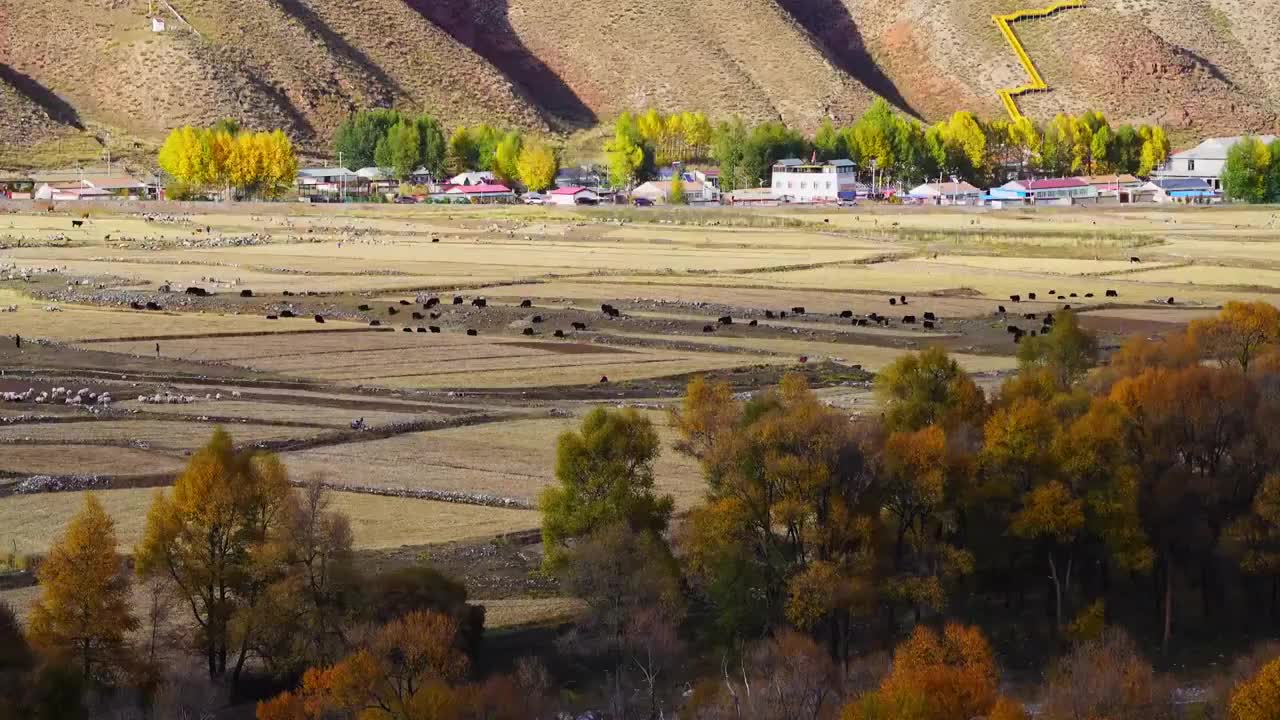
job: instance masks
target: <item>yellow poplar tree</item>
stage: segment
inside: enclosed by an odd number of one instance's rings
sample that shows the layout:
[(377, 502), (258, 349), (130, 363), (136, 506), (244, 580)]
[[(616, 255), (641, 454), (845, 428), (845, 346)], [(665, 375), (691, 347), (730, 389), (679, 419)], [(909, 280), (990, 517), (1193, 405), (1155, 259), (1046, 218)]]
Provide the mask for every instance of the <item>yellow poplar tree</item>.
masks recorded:
[(108, 682), (121, 659), (127, 633), (137, 627), (137, 620), (131, 615), (128, 601), (129, 577), (116, 548), (115, 524), (94, 495), (88, 494), (81, 512), (71, 520), (64, 535), (54, 544), (39, 571), (41, 595), (31, 612), (29, 633), (32, 643), (46, 652), (72, 662), (88, 677)]
[(558, 158), (554, 149), (540, 142), (532, 142), (525, 145), (521, 151), (517, 163), (517, 169), (520, 182), (528, 189), (532, 191), (539, 191), (549, 188), (554, 184), (556, 175), (559, 169)]

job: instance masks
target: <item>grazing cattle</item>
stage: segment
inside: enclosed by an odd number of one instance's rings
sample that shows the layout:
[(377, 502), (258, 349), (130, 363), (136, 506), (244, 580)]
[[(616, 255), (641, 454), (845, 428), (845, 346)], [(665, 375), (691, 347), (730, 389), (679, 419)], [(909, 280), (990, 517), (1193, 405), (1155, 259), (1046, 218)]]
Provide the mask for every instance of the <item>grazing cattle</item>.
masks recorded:
[(266, 319), (270, 320), (274, 320), (278, 319), (278, 315), (268, 314), (270, 315), (266, 315)]
[(440, 241), (438, 237), (433, 237), (431, 240), (432, 243), (439, 243)]
[(1070, 309), (1071, 311), (1071, 305), (1069, 304), (1063, 306), (1063, 310), (1069, 311)]
[(915, 324), (917, 320), (916, 316), (912, 315), (903, 316), (902, 321), (903, 324)]
[(280, 317), (287, 318), (291, 318), (296, 317), (294, 312), (286, 309), (280, 312)]
[(1037, 337), (1037, 331), (1035, 330), (1031, 330), (1029, 334), (1030, 334), (1031, 337)]
[(852, 318), (854, 314), (852, 310), (843, 310), (838, 316), (845, 319)]
[(1175, 298), (1173, 297), (1169, 297), (1166, 302), (1167, 305), (1174, 305), (1175, 303)]
[(429, 326), (428, 330), (429, 328), (430, 333), (437, 334), (441, 332), (441, 328), (438, 326)]
[(860, 327), (866, 327), (868, 324), (868, 319), (864, 318), (859, 318), (854, 321), (855, 324)]
[(73, 228), (79, 228), (83, 226), (84, 222), (81, 220), (71, 220), (71, 224)]
[(467, 335), (470, 336), (474, 337), (478, 335), (478, 331), (474, 329), (469, 329), (465, 331)]
[(135, 301), (130, 303), (130, 307), (135, 310), (143, 310), (144, 306), (140, 303)]
[(705, 333), (710, 333), (715, 332), (715, 327), (712, 325), (704, 325), (702, 331)]
[(1020, 329), (1019, 327), (1011, 325), (1007, 325), (1006, 328), (1007, 333), (1012, 334), (1016, 334), (1022, 331)]
[(717, 322), (721, 325), (732, 325), (733, 321), (731, 316), (724, 316), (719, 318), (718, 318)]
[(1033, 292), (1032, 293), (1028, 293), (1028, 299), (1033, 301), (1037, 299), (1037, 294)]
[(389, 306), (387, 309), (387, 313), (390, 315), (395, 315), (399, 312), (395, 307)]
[(1078, 294), (1074, 292), (1073, 292), (1069, 294), (1070, 299), (1071, 298), (1077, 298), (1078, 296)]
[(1021, 301), (1021, 296), (1019, 295), (1012, 295), (1008, 297), (1012, 302), (1016, 303), (1020, 303)]
[(152, 301), (145, 304), (145, 308), (148, 310), (153, 310), (158, 311), (162, 309), (162, 308), (159, 304)]
[(608, 314), (614, 309), (612, 305), (605, 303), (600, 306), (603, 313)]
[(1037, 317), (1035, 313), (1025, 313), (1024, 315), (1024, 319), (1035, 320)]
[(785, 311), (779, 311), (779, 315), (778, 313), (779, 318), (785, 319), (787, 316), (787, 312)]
[(607, 376), (603, 375), (602, 375), (599, 382), (602, 384), (607, 384), (609, 381)]
[(1084, 297), (1087, 298), (1092, 298), (1094, 297), (1094, 293), (1086, 293)]
[(533, 336), (534, 332), (533, 328), (524, 328), (521, 333), (526, 336)]
[(558, 329), (554, 331), (553, 336), (557, 338), (561, 338), (565, 337), (564, 331), (560, 329)]
[(429, 309), (435, 306), (440, 304), (440, 299), (437, 297), (430, 297), (424, 304), (424, 309)]
[(895, 298), (890, 298), (888, 303), (892, 306), (896, 306), (897, 304), (897, 299)]
[(416, 328), (416, 332), (421, 333), (426, 333), (427, 329), (424, 327), (422, 327), (421, 326)]
[(362, 304), (357, 307), (361, 311), (368, 311), (372, 308), (368, 305), (366, 304)]
[(381, 321), (376, 319), (369, 321), (369, 325), (372, 327), (376, 327), (381, 326)]
[(315, 322), (319, 324), (324, 324), (325, 320), (323, 316), (319, 314), (315, 314), (313, 317)]
[(586, 323), (580, 322), (572, 322), (571, 325), (574, 330), (586, 330), (587, 328)]
[(936, 321), (937, 319), (936, 314), (930, 311), (926, 311), (923, 315), (923, 319), (931, 321)]
[(250, 289), (244, 289), (240, 291), (240, 297), (245, 298), (249, 298), (253, 297), (253, 291)]
[(924, 329), (931, 330), (935, 329), (935, 323), (929, 320), (925, 320), (922, 324)]
[(206, 297), (211, 294), (203, 288), (195, 286), (188, 286), (184, 292), (185, 294), (200, 297)]
[(1056, 290), (1051, 289), (1051, 290), (1047, 291), (1050, 296), (1057, 295)]
[(620, 310), (616, 308), (611, 307), (608, 313), (609, 317), (616, 318), (620, 317)]
[(1052, 313), (1047, 313), (1044, 318), (1043, 321), (1044, 324), (1053, 324), (1054, 320), (1054, 317)]
[(407, 327), (403, 327), (402, 330), (404, 332), (412, 332), (412, 328), (405, 326)]
[(1137, 256), (1133, 256), (1128, 260), (1132, 263), (1141, 263), (1141, 259)]
[(484, 298), (474, 298), (471, 304), (475, 307), (479, 308), (483, 308), (487, 307), (487, 300)]
[(542, 315), (536, 315), (531, 318), (531, 322), (536, 323), (542, 323), (544, 319)]
[(532, 301), (529, 299), (523, 299), (518, 307), (525, 308), (532, 308)]
[(424, 319), (424, 315), (421, 312), (415, 311), (410, 314), (414, 320), (420, 320)]
[(454, 296), (452, 300), (452, 305), (462, 305), (464, 301), (463, 300), (462, 296)]
[(435, 320), (440, 318), (442, 314), (443, 313), (437, 312), (433, 312), (435, 313), (429, 313), (429, 319)]
[(803, 306), (798, 306), (792, 308), (791, 312), (795, 315), (803, 315), (807, 312)]
[(399, 305), (404, 306), (408, 306), (412, 304), (410, 301), (401, 299), (400, 301), (399, 299)]
[(765, 310), (765, 318), (768, 319), (774, 319), (775, 315), (773, 311), (769, 310)]
[(909, 304), (908, 303), (907, 299), (905, 295), (899, 296), (899, 300), (900, 304), (905, 305)]
[(1003, 314), (1005, 314), (1007, 311), (1004, 305), (999, 305), (998, 308), (998, 313)]
[(1106, 297), (1111, 298), (1118, 298), (1119, 296), (1118, 291), (1111, 289), (1107, 289), (1105, 295)]
[(284, 296), (292, 296), (295, 294), (291, 291), (286, 290), (282, 292), (283, 297)]

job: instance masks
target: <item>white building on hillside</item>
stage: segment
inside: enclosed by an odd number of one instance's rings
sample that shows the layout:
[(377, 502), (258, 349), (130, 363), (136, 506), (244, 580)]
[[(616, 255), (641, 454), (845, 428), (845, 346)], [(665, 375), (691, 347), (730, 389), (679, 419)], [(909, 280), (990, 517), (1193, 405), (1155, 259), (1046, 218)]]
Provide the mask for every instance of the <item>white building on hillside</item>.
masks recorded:
[(774, 198), (781, 201), (802, 203), (823, 202), (836, 202), (842, 199), (853, 200), (857, 193), (856, 166), (851, 160), (843, 159), (817, 163), (806, 163), (798, 159), (784, 159), (775, 164), (772, 169), (771, 191)]
[[(1232, 136), (1207, 139), (1194, 148), (1173, 154), (1169, 159), (1155, 174), (1157, 178), (1186, 179), (1201, 179), (1206, 181), (1214, 191), (1221, 189), (1221, 176), (1225, 166), (1227, 155), (1231, 148), (1241, 140), (1243, 136)], [(1278, 138), (1274, 135), (1257, 136), (1266, 145)]]

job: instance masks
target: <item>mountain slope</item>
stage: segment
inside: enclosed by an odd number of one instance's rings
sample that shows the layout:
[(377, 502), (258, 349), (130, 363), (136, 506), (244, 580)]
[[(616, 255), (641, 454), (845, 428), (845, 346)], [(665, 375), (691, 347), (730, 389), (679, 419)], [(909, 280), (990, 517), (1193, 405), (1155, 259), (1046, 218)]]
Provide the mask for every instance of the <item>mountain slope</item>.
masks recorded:
[[(355, 108), (392, 105), (432, 111), (451, 124), (484, 121), (542, 131), (586, 128), (631, 108), (701, 109), (716, 117), (736, 112), (751, 120), (777, 119), (811, 130), (826, 116), (847, 122), (879, 94), (907, 112), (932, 121), (962, 107), (996, 118), (1003, 112), (995, 92), (1024, 81), (1022, 69), (992, 23), (990, 15), (1035, 6), (1045, 0), (672, 0), (570, 2), (566, 0), (167, 0), (155, 4), (169, 31), (150, 33), (150, 0), (80, 0), (52, 3), (0, 0), (0, 133), (0, 141), (31, 143), (84, 122), (154, 141), (175, 125), (235, 116), (251, 127), (285, 127), (309, 149), (323, 152), (336, 125)], [(1274, 130), (1280, 113), (1280, 17), (1273, 2), (1235, 0), (1089, 0), (1088, 7), (1017, 25), (1017, 31), (1052, 90), (1021, 99), (1023, 111), (1036, 118), (1097, 108), (1122, 121), (1161, 121), (1183, 135)]]

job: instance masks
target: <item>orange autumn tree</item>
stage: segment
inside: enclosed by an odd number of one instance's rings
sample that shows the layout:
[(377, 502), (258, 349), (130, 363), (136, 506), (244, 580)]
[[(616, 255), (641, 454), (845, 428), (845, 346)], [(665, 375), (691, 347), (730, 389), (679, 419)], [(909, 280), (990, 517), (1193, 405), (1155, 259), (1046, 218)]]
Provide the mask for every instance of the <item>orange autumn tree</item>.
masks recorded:
[(894, 654), (892, 668), (878, 690), (864, 695), (846, 707), (841, 720), (949, 720), (987, 716), (999, 703), (1006, 718), (1012, 710), (1010, 701), (1001, 702), (997, 692), (998, 681), (994, 656), (980, 629), (952, 623), (946, 626), (941, 634), (926, 626), (918, 626), (911, 637), (899, 645)]
[(258, 705), (257, 720), (318, 720), (331, 717), (352, 717), (361, 720), (427, 720), (454, 717), (467, 697), (453, 685), (463, 679), (469, 668), (469, 660), (459, 647), (458, 626), (452, 618), (436, 612), (416, 611), (382, 627), (370, 643), (330, 667), (308, 669), (298, 693), (287, 692)]
[(64, 535), (56, 541), (38, 572), (42, 595), (31, 610), (29, 633), (32, 644), (47, 653), (74, 663), (85, 676), (101, 681), (110, 681), (123, 659), (127, 634), (138, 626), (129, 606), (129, 577), (116, 548), (115, 524), (94, 495), (88, 494), (81, 511), (71, 520)]
[(1253, 677), (1243, 681), (1232, 690), (1228, 706), (1230, 720), (1275, 720), (1280, 717), (1280, 657), (1263, 666)]
[(1269, 303), (1261, 301), (1246, 303), (1233, 301), (1227, 303), (1218, 315), (1212, 318), (1193, 321), (1189, 326), (1188, 333), (1204, 356), (1217, 360), (1223, 367), (1236, 368), (1247, 372), (1252, 360), (1266, 348), (1280, 341), (1280, 310)]

